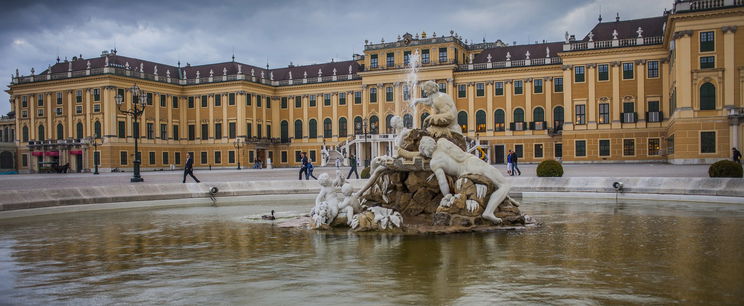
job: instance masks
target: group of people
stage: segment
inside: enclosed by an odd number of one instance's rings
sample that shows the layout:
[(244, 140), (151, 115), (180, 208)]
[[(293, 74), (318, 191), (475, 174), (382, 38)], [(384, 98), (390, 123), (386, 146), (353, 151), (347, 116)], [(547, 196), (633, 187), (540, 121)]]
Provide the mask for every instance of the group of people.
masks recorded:
[(507, 157), (507, 171), (508, 175), (513, 176), (515, 175), (515, 173), (520, 176), (521, 176), (521, 171), (518, 167), (518, 155), (513, 150), (509, 150)]
[(302, 165), (299, 174), (299, 180), (302, 180), (303, 173), (305, 174), (305, 178), (307, 181), (311, 177), (317, 180), (317, 179), (318, 178), (313, 175), (314, 166), (312, 164), (311, 160), (307, 157), (307, 153), (302, 151), (301, 155), (301, 159)]

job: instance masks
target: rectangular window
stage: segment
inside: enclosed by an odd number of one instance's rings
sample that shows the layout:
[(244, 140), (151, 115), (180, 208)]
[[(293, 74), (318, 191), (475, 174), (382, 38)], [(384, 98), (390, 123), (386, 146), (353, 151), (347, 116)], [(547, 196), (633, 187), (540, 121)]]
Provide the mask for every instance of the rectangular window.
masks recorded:
[(229, 93), (228, 98), (228, 105), (235, 105), (236, 103), (235, 93)]
[(208, 140), (209, 138), (209, 125), (207, 124), (202, 124), (201, 127), (201, 139), (204, 140)]
[(58, 92), (57, 94), (56, 92), (56, 104), (59, 105), (63, 104), (62, 99), (62, 93)]
[(249, 137), (253, 137), (252, 130), (252, 124), (253, 123), (249, 122), (247, 124), (246, 136)]
[(266, 126), (266, 137), (270, 139), (272, 136), (271, 130), (271, 126), (272, 125), (268, 124)]
[(82, 103), (82, 90), (77, 90), (76, 93), (76, 103)]
[(93, 93), (94, 101), (100, 101), (100, 89), (96, 88), (97, 89), (93, 89)]
[(256, 105), (257, 107), (261, 107), (262, 105), (262, 96), (258, 95), (256, 97)]
[(519, 80), (515, 80), (514, 83), (514, 95), (518, 95), (523, 94), (523, 81)]
[(101, 105), (99, 104), (94, 104), (93, 107), (93, 112), (96, 112), (97, 113), (101, 111)]
[(542, 158), (543, 156), (543, 144), (535, 144), (534, 147), (534, 157), (537, 158)]
[(148, 163), (151, 165), (155, 165), (156, 163), (156, 159), (155, 152), (148, 152)]
[(206, 95), (202, 95), (200, 99), (202, 109), (208, 107), (208, 97)]
[(247, 152), (249, 153), (248, 157), (248, 161), (251, 163), (255, 162), (254, 161), (254, 155), (255, 155), (254, 151), (250, 150), (252, 151)]
[(270, 96), (266, 96), (265, 98), (265, 102), (266, 108), (271, 108), (271, 98)]
[(700, 132), (700, 152), (703, 153), (716, 153), (716, 132)]
[(187, 100), (188, 106), (188, 108), (194, 108), (195, 106), (194, 98), (192, 95), (190, 98), (189, 96)]
[(160, 137), (162, 140), (166, 140), (168, 139), (167, 130), (167, 124), (160, 124)]
[(294, 100), (295, 108), (302, 108), (302, 98), (301, 96), (297, 96), (293, 98), (295, 99)]
[(586, 140), (576, 140), (575, 143), (575, 156), (578, 157), (585, 157), (586, 155)]
[(713, 56), (703, 56), (705, 57), (700, 57), (700, 69), (715, 68), (715, 57)]
[(608, 103), (600, 103), (599, 106), (599, 124), (609, 124), (610, 122), (610, 104)]
[(523, 158), (524, 154), (523, 145), (519, 144), (516, 144), (515, 147), (515, 152), (518, 158)]
[(121, 151), (120, 154), (120, 165), (127, 165), (128, 161), (127, 162), (128, 154), (126, 151)]
[(311, 107), (315, 107), (317, 102), (316, 101), (316, 96), (314, 95), (310, 95), (309, 98), (309, 106)]
[(21, 106), (24, 107), (28, 107), (28, 96), (22, 96), (21, 99)]
[(176, 140), (180, 140), (179, 130), (179, 126), (178, 125), (174, 125), (172, 126), (173, 130), (173, 135), (172, 139)]
[(373, 68), (378, 68), (378, 55), (376, 54), (372, 54), (370, 57), (370, 67)]
[(447, 49), (448, 48), (439, 48), (439, 63), (446, 63), (448, 62)]
[(221, 106), (221, 95), (219, 94), (215, 94), (214, 97), (214, 106), (217, 107)]
[(623, 68), (623, 79), (628, 80), (633, 79), (634, 77), (634, 63), (624, 63), (622, 64)]
[(583, 66), (575, 66), (574, 69), (574, 82), (579, 83), (581, 83), (585, 81), (585, 67)]
[(235, 151), (231, 151), (233, 150), (229, 151), (228, 152), (228, 163), (233, 164), (231, 163), (235, 163)]
[(651, 156), (655, 156), (660, 155), (660, 139), (658, 138), (649, 138), (648, 141), (648, 155)]
[(634, 102), (624, 102), (623, 105), (622, 123), (633, 123), (637, 122), (636, 114), (635, 111)]
[(151, 93), (147, 93), (146, 98), (146, 104), (149, 105), (153, 105), (153, 94)]
[(563, 78), (554, 78), (554, 92), (563, 92)]
[(323, 96), (324, 102), (324, 106), (331, 106), (331, 95), (329, 94), (324, 94)]
[(200, 152), (200, 164), (208, 164), (208, 153), (206, 152)]
[[(445, 83), (438, 83), (439, 92), (446, 93), (447, 91), (447, 84)], [(406, 88), (407, 90), (407, 87)]]
[(610, 156), (610, 140), (606, 139), (603, 139), (599, 140), (599, 156)]
[(236, 133), (236, 123), (234, 122), (229, 122), (228, 125), (228, 138), (233, 139), (237, 138)]
[(555, 143), (554, 146), (554, 157), (557, 158), (562, 158), (562, 144), (560, 143)]
[(609, 79), (609, 68), (608, 64), (599, 64), (598, 66), (597, 64), (598, 74), (598, 80), (601, 81), (608, 81)]
[(37, 117), (43, 117), (44, 115), (44, 109), (37, 109)]
[(375, 88), (370, 88), (369, 97), (369, 102), (372, 103), (376, 103), (377, 101), (377, 89)]
[(55, 112), (57, 116), (61, 116), (63, 113), (63, 109), (60, 107), (56, 108), (55, 107)]
[(635, 144), (635, 140), (633, 139), (623, 139), (623, 155), (626, 156), (634, 156), (635, 154), (635, 150), (634, 146)]
[(581, 125), (586, 124), (586, 105), (582, 104), (577, 104), (579, 105), (575, 105), (575, 116), (576, 114), (575, 123), (577, 125)]
[(543, 93), (543, 80), (541, 79), (534, 79), (533, 82), (534, 87), (533, 91), (536, 95), (537, 94)]
[(215, 133), (215, 139), (221, 139), (222, 137), (222, 124), (220, 123), (215, 123), (215, 130), (214, 135)]
[(658, 78), (659, 76), (659, 61), (648, 61), (647, 64), (647, 77), (650, 78)]
[(316, 151), (314, 150), (310, 150), (309, 153), (309, 158), (311, 162), (315, 162), (316, 160)]
[(421, 55), (421, 63), (424, 64), (429, 64), (430, 62), (430, 50), (428, 49), (423, 49)]
[(146, 126), (146, 138), (149, 139), (154, 139), (154, 124), (152, 123), (147, 123)]
[(387, 53), (386, 60), (386, 68), (390, 68), (394, 67), (394, 53)]
[(174, 155), (174, 164), (178, 165), (181, 164), (181, 156), (180, 152), (175, 152)]
[(362, 92), (358, 91), (356, 92), (354, 92), (354, 103), (357, 104), (361, 104), (362, 102)]
[(195, 125), (193, 124), (189, 124), (188, 127), (188, 140), (194, 140), (196, 139), (195, 132)]
[(286, 163), (288, 162), (287, 158), (288, 160), (288, 152), (286, 151), (281, 151), (280, 155), (281, 161), (281, 163)]
[(708, 31), (706, 32), (700, 32), (700, 52), (706, 52), (713, 51), (715, 50), (714, 37), (714, 32), (712, 31)]
[(496, 96), (500, 96), (504, 95), (504, 83), (502, 82), (495, 82), (494, 85), (494, 93)]
[(286, 97), (281, 97), (280, 107), (283, 109), (286, 109), (288, 106), (288, 98)]
[(78, 114), (82, 114), (83, 110), (83, 107), (81, 106), (76, 106), (76, 113)]
[(485, 84), (483, 83), (477, 83), (476, 86), (476, 96), (480, 97), (484, 96), (485, 92)]
[(404, 65), (407, 66), (408, 66), (410, 61), (411, 51), (404, 51)]
[(466, 85), (462, 84), (461, 84), (459, 85), (458, 86), (458, 98), (465, 98), (466, 96)]
[(164, 95), (160, 95), (160, 107), (167, 107), (166, 98), (166, 96)]
[(251, 94), (246, 94), (246, 106), (251, 106), (253, 95)]
[(164, 165), (168, 165), (169, 163), (169, 152), (162, 152), (162, 164)]
[(339, 100), (339, 105), (346, 105), (346, 93), (343, 92), (338, 94)]
[[(44, 102), (43, 95), (39, 94), (38, 96), (37, 94), (37, 106), (43, 106), (44, 104)], [(120, 90), (120, 91), (124, 92), (121, 90)]]
[(393, 100), (393, 87), (389, 86), (387, 87), (385, 87), (386, 95), (385, 93), (386, 101), (387, 102), (392, 102)]
[(125, 138), (126, 136), (126, 122), (124, 121), (118, 121), (118, 132), (117, 134), (118, 138)]

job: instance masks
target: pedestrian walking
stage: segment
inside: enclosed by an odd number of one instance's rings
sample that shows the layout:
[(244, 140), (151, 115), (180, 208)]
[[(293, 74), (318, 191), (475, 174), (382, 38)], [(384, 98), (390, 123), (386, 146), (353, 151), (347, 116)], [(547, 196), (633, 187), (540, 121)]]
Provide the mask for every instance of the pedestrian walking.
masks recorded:
[(303, 151), (300, 155), (301, 159), (301, 164), (302, 162), (301, 168), (299, 174), (299, 180), (302, 180), (303, 174), (304, 172), (306, 178), (307, 176), (307, 162), (308, 164), (307, 154), (304, 152)]
[(512, 174), (513, 170), (512, 157), (512, 152), (513, 151), (509, 150), (506, 159), (507, 157), (507, 174), (510, 175), (514, 175)]
[(306, 174), (306, 178), (308, 181), (310, 176), (316, 180), (318, 178), (313, 175), (314, 166), (313, 166), (311, 161), (309, 160), (307, 161), (306, 170), (307, 168)]
[(351, 167), (351, 168), (347, 176), (347, 178), (348, 180), (353, 172), (356, 176), (356, 179), (359, 179), (359, 175), (357, 171), (357, 162), (356, 158), (352, 153), (349, 157), (349, 163)]
[(187, 175), (191, 176), (197, 183), (201, 182), (194, 176), (193, 171), (193, 157), (191, 153), (187, 153), (187, 158), (184, 171), (183, 180), (183, 184), (184, 182), (185, 184)]
[(521, 172), (519, 168), (518, 167), (518, 157), (515, 151), (512, 154), (512, 173), (511, 175), (513, 176), (515, 172), (518, 173), (519, 176), (521, 176)]
[(335, 161), (335, 162), (337, 169), (340, 168), (341, 162), (341, 157), (337, 157)]
[(742, 154), (734, 147), (733, 149), (732, 147), (733, 154), (732, 158), (735, 163), (741, 164), (741, 160)]

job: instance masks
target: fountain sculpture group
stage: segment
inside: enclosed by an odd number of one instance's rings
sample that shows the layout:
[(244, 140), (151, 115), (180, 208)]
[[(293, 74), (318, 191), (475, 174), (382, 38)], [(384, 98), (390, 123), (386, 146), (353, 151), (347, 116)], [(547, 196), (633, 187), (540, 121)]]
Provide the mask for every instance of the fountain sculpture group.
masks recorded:
[(431, 107), (431, 115), (422, 122), (421, 128), (408, 129), (404, 127), (400, 118), (396, 116), (391, 122), (397, 133), (395, 156), (381, 156), (374, 159), (370, 167), (370, 178), (359, 191), (354, 192), (352, 187), (337, 170), (337, 178), (332, 180), (329, 175), (323, 174), (318, 178), (321, 188), (311, 213), (310, 227), (316, 229), (328, 229), (334, 227), (349, 227), (354, 231), (454, 232), (491, 229), (498, 227), (531, 224), (533, 220), (519, 211), (519, 203), (508, 196), (510, 184), (498, 170), (472, 154), (466, 153), (466, 141), (456, 121), (456, 108), (451, 96), (438, 91), (437, 83), (428, 80), (422, 87), (427, 97), (413, 100), (413, 105), (422, 104)]

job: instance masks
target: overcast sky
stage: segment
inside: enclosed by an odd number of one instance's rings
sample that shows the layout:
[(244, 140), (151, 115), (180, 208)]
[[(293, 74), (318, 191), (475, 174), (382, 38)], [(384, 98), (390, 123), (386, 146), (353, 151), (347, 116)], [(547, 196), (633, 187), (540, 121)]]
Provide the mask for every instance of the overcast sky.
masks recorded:
[[(121, 55), (174, 65), (179, 61), (196, 65), (228, 61), (234, 52), (237, 61), (259, 66), (281, 67), (287, 66), (291, 62), (298, 65), (326, 62), (332, 59), (347, 60), (355, 53), (362, 53), (365, 39), (375, 42), (394, 40), (398, 34), (426, 31), (430, 35), (434, 32), (441, 35), (453, 30), (470, 41), (493, 41), (499, 39), (510, 44), (515, 41), (521, 44), (536, 40), (562, 41), (565, 30), (581, 38), (596, 24), (600, 8), (605, 22), (613, 20), (618, 11), (622, 20), (659, 16), (665, 8), (671, 8), (673, 0), (498, 0), (420, 1), (380, 0), (248, 1), (130, 0), (126, 1), (100, 0), (10, 1), (4, 0), (0, 14), (0, 74), (5, 85), (10, 84), (10, 77), (17, 67), (22, 75), (28, 75), (33, 66), (38, 74), (59, 57), (63, 59), (82, 54), (86, 58), (99, 56), (101, 51), (116, 48)], [(5, 114), (10, 110), (8, 94), (3, 91), (0, 95), (0, 113)]]

